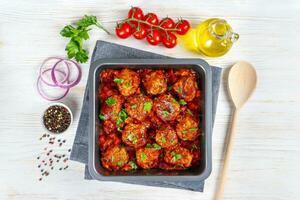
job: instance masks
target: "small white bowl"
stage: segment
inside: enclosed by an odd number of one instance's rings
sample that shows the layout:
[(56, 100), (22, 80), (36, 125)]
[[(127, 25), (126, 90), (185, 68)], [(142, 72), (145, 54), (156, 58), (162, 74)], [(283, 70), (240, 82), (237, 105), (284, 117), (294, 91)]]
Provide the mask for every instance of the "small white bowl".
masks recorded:
[[(61, 134), (67, 131), (73, 122), (73, 115), (71, 109), (66, 105), (62, 103), (58, 102), (49, 104), (48, 105), (47, 107), (42, 114), (41, 121), (43, 127), (46, 132), (48, 133), (58, 135), (56, 134)], [(56, 133), (52, 132), (46, 128), (44, 122), (43, 118), (46, 110), (50, 107), (52, 106), (61, 106), (67, 109), (70, 114), (71, 120), (70, 118), (70, 123), (66, 130), (62, 131), (64, 132)]]

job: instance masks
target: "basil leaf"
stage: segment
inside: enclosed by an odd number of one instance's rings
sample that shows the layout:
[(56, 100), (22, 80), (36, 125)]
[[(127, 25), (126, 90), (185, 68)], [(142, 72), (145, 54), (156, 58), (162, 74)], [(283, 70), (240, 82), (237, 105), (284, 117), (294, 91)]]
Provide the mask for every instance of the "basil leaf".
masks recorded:
[(124, 79), (115, 78), (114, 81), (115, 83), (120, 84), (125, 81), (124, 80)]
[(107, 120), (106, 119), (105, 115), (101, 114), (99, 114), (99, 119), (105, 121), (103, 120)]
[(184, 105), (188, 104), (187, 103), (186, 101), (182, 100), (181, 101), (180, 99), (179, 104)]

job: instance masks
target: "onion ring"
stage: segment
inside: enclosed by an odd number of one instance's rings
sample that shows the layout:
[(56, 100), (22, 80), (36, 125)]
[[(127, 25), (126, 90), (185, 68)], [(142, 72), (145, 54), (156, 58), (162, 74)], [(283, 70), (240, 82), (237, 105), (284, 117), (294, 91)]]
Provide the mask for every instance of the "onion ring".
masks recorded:
[[(41, 83), (44, 83), (44, 81), (41, 81), (41, 76), (42, 78), (41, 74), (38, 78), (37, 83), (37, 89), (39, 94), (45, 99), (49, 101), (56, 101), (60, 100), (65, 97), (68, 93), (70, 88), (66, 88), (66, 90), (62, 95), (58, 97), (54, 97), (52, 98), (50, 97), (46, 94), (44, 92), (40, 87)], [(66, 76), (65, 72), (61, 71), (57, 69), (55, 70), (61, 73)], [(47, 69), (43, 71), (42, 74), (47, 72), (48, 71), (53, 70), (51, 69)], [(69, 82), (69, 80), (66, 81)]]
[(55, 85), (59, 87), (64, 88), (64, 89), (73, 87), (78, 84), (81, 78), (82, 74), (81, 68), (80, 68), (79, 64), (71, 60), (65, 59), (64, 60), (66, 63), (67, 65), (67, 62), (72, 62), (72, 66), (75, 65), (78, 71), (78, 75), (77, 79), (70, 83), (65, 84), (61, 82), (57, 81), (57, 79), (55, 75), (55, 71), (57, 66), (58, 66), (58, 63), (56, 63), (53, 67), (51, 71), (51, 76), (53, 81)]
[[(43, 72), (42, 70), (43, 66), (47, 64), (47, 62), (51, 61), (52, 60), (59, 60), (54, 64), (58, 64), (57, 65), (63, 61), (65, 60), (63, 58), (55, 57), (49, 57), (51, 58), (47, 58), (42, 64), (39, 71), (39, 76), (41, 76), (41, 79), (46, 85), (54, 87), (56, 87), (58, 86), (52, 83), (48, 83), (50, 82), (46, 81), (43, 75), (43, 73), (46, 69)], [(70, 73), (70, 69), (69, 65), (65, 62), (64, 63), (67, 67), (67, 77), (65, 74), (65, 79), (61, 81), (61, 83), (65, 83), (69, 78)]]

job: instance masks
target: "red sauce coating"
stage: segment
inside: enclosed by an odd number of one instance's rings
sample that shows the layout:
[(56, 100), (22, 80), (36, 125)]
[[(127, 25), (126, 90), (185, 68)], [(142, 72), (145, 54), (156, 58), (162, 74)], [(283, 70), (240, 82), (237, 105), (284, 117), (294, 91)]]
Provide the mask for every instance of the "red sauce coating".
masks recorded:
[(104, 168), (114, 171), (128, 171), (140, 169), (146, 169), (159, 168), (163, 170), (184, 170), (190, 167), (199, 165), (201, 159), (200, 138), (201, 130), (200, 123), (203, 100), (203, 95), (197, 83), (197, 75), (193, 70), (185, 68), (183, 69), (129, 69), (125, 67), (121, 69), (104, 69), (99, 75), (99, 82), (98, 94), (100, 106), (99, 114), (100, 124), (100, 131), (98, 141), (100, 147), (101, 163)]

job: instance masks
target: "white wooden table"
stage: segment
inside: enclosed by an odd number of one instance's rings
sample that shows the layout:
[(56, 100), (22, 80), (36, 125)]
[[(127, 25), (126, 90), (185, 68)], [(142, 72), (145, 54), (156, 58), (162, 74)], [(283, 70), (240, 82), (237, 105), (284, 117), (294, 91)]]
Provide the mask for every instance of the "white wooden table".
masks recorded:
[[(228, 1), (217, 0), (203, 1), (196, 0), (184, 1), (177, 0), (167, 1), (130, 1), (120, 0), (104, 1), (88, 0), (76, 1), (0, 0), (0, 156), (0, 199), (135, 199), (212, 199), (218, 179), (218, 175), (222, 159), (222, 152), (227, 128), (230, 123), (231, 110), (226, 91), (226, 77), (222, 82), (213, 136), (213, 171), (206, 183), (204, 193), (200, 193), (181, 190), (150, 187), (109, 182), (85, 181), (83, 177), (84, 168), (82, 164), (71, 162), (68, 170), (51, 174), (45, 181), (39, 182), (36, 157), (46, 145), (38, 140), (43, 131), (40, 121), (40, 116), (48, 103), (37, 94), (36, 89), (37, 70), (43, 59), (50, 56), (63, 56), (66, 42), (58, 33), (64, 25), (79, 18), (85, 14), (95, 14), (112, 33), (117, 20), (123, 19), (131, 5), (141, 6), (146, 12), (155, 12), (161, 17), (167, 16), (188, 18), (194, 25), (207, 18), (214, 17), (224, 17), (240, 35), (240, 39), (227, 56), (215, 59), (206, 59), (209, 63), (226, 69), (238, 60), (248, 60), (256, 66), (259, 77), (258, 88), (251, 100), (242, 110), (230, 166), (224, 199), (247, 200), (293, 200), (300, 199), (299, 181), (300, 175), (300, 68), (300, 39), (300, 2), (296, 0), (244, 1), (240, 0)], [(97, 39), (104, 40), (170, 56), (196, 58), (200, 56), (186, 51), (181, 46), (170, 50), (160, 47), (154, 47), (133, 39), (121, 40), (95, 29), (91, 32), (91, 39), (86, 46), (91, 52)], [(67, 146), (71, 147), (78, 121), (89, 64), (83, 64), (83, 78), (79, 85), (73, 89), (64, 101), (74, 110), (75, 120), (70, 130), (61, 137), (67, 138)]]

